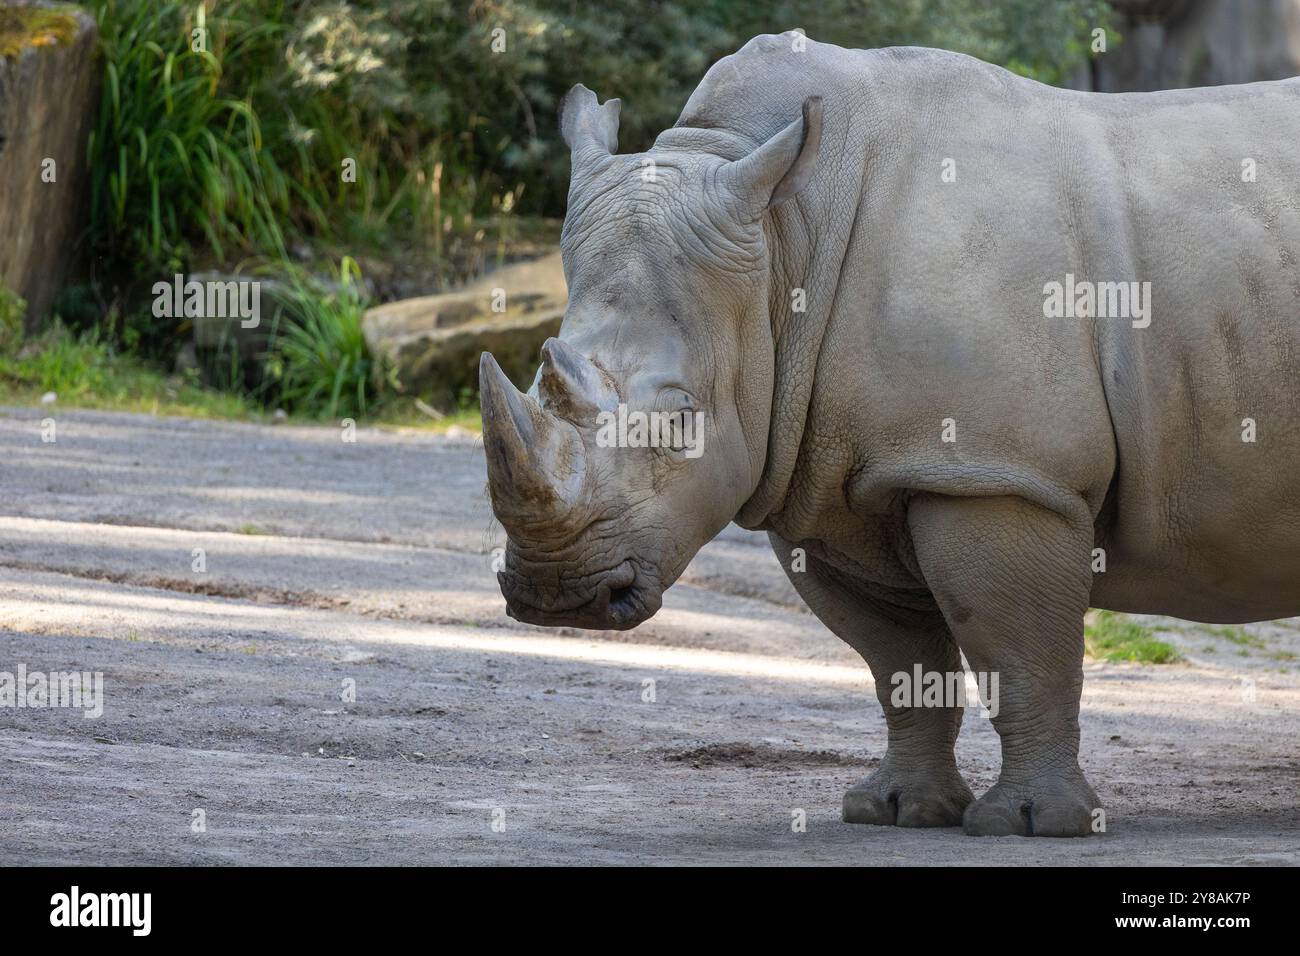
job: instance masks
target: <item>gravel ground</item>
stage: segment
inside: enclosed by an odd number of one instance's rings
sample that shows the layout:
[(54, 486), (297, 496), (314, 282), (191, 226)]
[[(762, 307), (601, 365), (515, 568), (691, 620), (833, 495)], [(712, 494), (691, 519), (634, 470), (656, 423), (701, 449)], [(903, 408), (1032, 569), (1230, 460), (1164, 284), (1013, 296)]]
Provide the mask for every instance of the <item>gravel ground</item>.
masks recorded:
[[(351, 444), (335, 429), (200, 422), (105, 413), (0, 408), (0, 672), (102, 671), (106, 704), (94, 720), (73, 709), (0, 709), (0, 861), (7, 863), (442, 863), (1271, 864), (1299, 862), (1300, 620), (1230, 631), (1152, 618), (1187, 659), (1173, 666), (1088, 664), (1083, 704), (1083, 764), (1108, 809), (1108, 833), (1087, 840), (973, 839), (953, 830), (919, 831), (840, 824), (839, 799), (884, 753), (884, 723), (863, 664), (801, 607), (761, 537), (733, 527), (702, 552), (656, 618), (629, 634), (531, 628), (506, 619), (490, 564), (503, 539), (488, 510), (482, 455), (473, 438), (361, 429)], [(960, 766), (977, 794), (996, 779), (997, 739), (989, 723), (970, 711), (958, 750)], [(42, 443), (40, 419), (55, 415), (58, 442)]]

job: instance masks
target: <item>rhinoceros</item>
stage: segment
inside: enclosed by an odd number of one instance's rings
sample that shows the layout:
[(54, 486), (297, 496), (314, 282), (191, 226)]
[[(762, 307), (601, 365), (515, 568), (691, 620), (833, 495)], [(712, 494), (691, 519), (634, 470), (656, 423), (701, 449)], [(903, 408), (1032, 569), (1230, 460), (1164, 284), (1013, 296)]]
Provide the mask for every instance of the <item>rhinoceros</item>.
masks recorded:
[[(577, 85), (561, 104), (561, 132), (571, 151), (572, 177), (561, 245), (570, 298), (558, 337), (545, 342), (533, 387), (521, 394), (486, 353), (480, 367), (484, 439), (493, 508), (509, 537), (501, 587), (512, 617), (540, 625), (630, 629), (648, 618), (696, 552), (730, 522), (763, 531), (808, 607), (870, 666), (888, 727), (888, 747), (876, 771), (844, 795), (845, 821), (911, 827), (961, 825), (972, 835), (1075, 836), (1097, 831), (1105, 813), (1078, 763), (1084, 617), (1090, 606), (1227, 624), (1300, 614), (1300, 80), (1144, 94), (1097, 94), (1054, 89), (961, 54), (915, 47), (852, 51), (790, 35), (759, 36), (710, 68), (677, 120), (645, 154), (617, 154), (619, 105)], [(976, 800), (953, 760), (963, 707), (897, 700), (895, 674), (961, 674), (963, 653), (972, 671), (997, 676), (1001, 771), (996, 783)], [(609, 441), (609, 422), (631, 411), (704, 425), (687, 448), (671, 427), (661, 442)]]

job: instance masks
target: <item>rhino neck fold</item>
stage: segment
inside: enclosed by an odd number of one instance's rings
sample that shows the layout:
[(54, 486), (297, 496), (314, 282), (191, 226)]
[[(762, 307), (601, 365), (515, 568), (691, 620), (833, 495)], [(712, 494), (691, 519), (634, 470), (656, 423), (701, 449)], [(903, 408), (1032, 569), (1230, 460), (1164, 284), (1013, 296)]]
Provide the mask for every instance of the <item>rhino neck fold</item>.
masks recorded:
[[(769, 318), (774, 349), (773, 389), (766, 460), (758, 486), (733, 520), (751, 531), (769, 527), (769, 519), (783, 511), (798, 464), (821, 364), (823, 341), (835, 316), (839, 281), (858, 222), (866, 168), (860, 156), (843, 156), (840, 162), (826, 162), (810, 187), (794, 199), (770, 212), (765, 222), (770, 266)], [(792, 295), (797, 288), (805, 291), (806, 311), (798, 314), (792, 310)], [(828, 129), (823, 135), (823, 142), (835, 141)], [(856, 197), (851, 203), (841, 200), (845, 195)]]
[[(767, 37), (714, 65), (688, 101), (675, 127), (660, 135), (655, 147), (705, 150), (732, 161), (747, 155), (800, 116), (805, 98), (818, 95), (823, 101), (821, 150), (815, 178), (798, 196), (767, 213), (764, 223), (769, 250), (769, 315), (774, 347), (773, 387), (765, 463), (757, 487), (733, 520), (746, 528), (760, 529), (784, 508), (796, 470), (815, 385), (822, 344), (836, 308), (839, 279), (855, 229), (869, 167), (868, 155), (879, 147), (882, 119), (891, 92), (875, 88), (888, 71), (875, 66), (892, 64), (897, 57), (889, 51), (841, 51), (805, 57), (800, 53), (793, 69), (784, 54), (788, 37), (775, 44)], [(806, 290), (806, 312), (791, 313), (791, 293), (796, 287)]]

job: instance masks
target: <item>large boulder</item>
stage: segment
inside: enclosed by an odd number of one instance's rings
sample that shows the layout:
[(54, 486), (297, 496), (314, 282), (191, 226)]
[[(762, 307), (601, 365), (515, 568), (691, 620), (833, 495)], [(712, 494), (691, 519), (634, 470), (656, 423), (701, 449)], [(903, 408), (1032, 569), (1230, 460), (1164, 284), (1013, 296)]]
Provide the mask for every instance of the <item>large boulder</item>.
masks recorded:
[(26, 328), (32, 332), (47, 315), (67, 273), (87, 205), (86, 141), (98, 106), (100, 72), (95, 55), (97, 31), (95, 21), (86, 13), (64, 4), (19, 4), (0, 3), (0, 285), (27, 300)]
[(392, 302), (368, 310), (363, 320), (363, 333), (372, 352), (394, 366), (403, 391), (421, 397), (442, 408), (454, 404), (464, 388), (476, 389), (479, 355), (490, 350), (515, 384), (526, 388), (537, 365), (539, 348), (546, 338), (557, 334), (568, 298), (559, 251), (535, 260), (502, 268), (473, 283), (447, 293)]

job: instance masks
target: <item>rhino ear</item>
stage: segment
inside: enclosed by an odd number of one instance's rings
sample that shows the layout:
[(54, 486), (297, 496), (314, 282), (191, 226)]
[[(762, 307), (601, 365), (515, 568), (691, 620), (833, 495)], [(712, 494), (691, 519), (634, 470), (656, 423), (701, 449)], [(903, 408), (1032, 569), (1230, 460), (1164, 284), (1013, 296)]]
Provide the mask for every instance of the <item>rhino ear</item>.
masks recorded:
[(750, 154), (723, 167), (719, 173), (719, 178), (755, 219), (767, 210), (798, 194), (811, 180), (816, 170), (822, 127), (822, 97), (809, 97), (802, 103), (802, 116)]
[(596, 94), (581, 84), (576, 84), (565, 97), (560, 106), (560, 128), (563, 139), (570, 148), (575, 172), (586, 162), (616, 153), (621, 101), (616, 98), (599, 105)]

